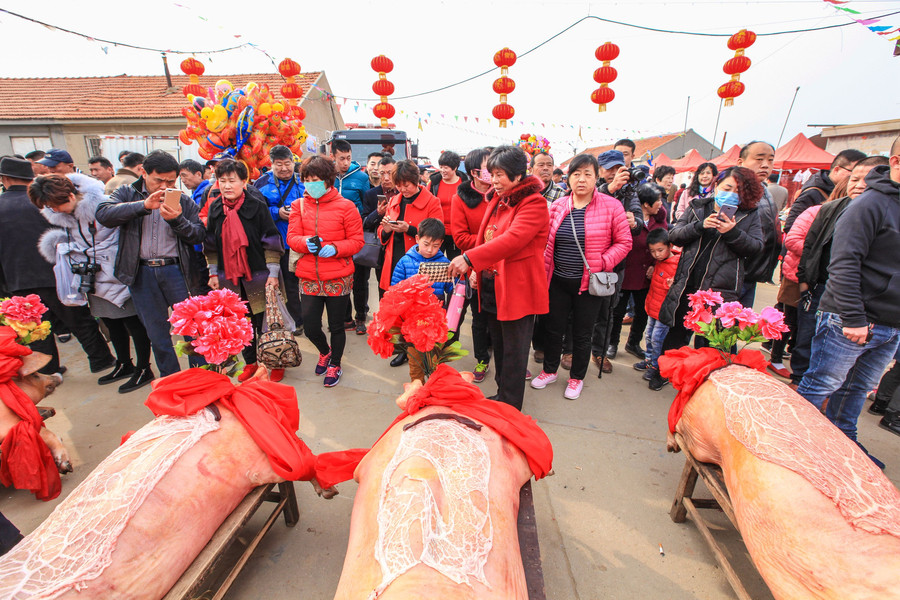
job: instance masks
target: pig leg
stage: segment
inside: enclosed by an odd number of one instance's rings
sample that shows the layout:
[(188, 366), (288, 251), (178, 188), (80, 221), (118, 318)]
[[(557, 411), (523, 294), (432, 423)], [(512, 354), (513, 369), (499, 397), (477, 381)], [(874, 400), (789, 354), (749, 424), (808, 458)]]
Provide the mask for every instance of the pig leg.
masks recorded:
[(59, 473), (63, 474), (68, 473), (73, 471), (69, 456), (62, 442), (58, 436), (45, 427), (43, 427), (40, 434), (41, 438), (47, 445), (50, 450), (58, 469)]

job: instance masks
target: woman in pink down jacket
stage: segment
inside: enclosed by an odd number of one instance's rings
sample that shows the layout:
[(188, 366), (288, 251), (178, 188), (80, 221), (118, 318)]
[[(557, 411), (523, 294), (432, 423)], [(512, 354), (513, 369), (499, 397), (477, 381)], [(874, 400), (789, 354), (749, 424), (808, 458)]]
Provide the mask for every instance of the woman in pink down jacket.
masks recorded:
[(543, 370), (531, 383), (532, 388), (541, 389), (556, 381), (562, 350), (562, 340), (570, 314), (572, 315), (573, 346), (572, 368), (564, 396), (573, 400), (579, 397), (590, 360), (591, 338), (594, 323), (601, 308), (611, 298), (592, 296), (589, 292), (589, 273), (582, 256), (583, 252), (591, 273), (610, 272), (625, 258), (632, 246), (632, 235), (622, 203), (616, 199), (597, 191), (598, 165), (596, 158), (589, 154), (580, 154), (570, 162), (567, 182), (572, 194), (556, 200), (550, 207), (550, 225), (548, 241), (544, 254), (545, 267), (549, 286), (549, 313), (544, 320), (545, 350)]

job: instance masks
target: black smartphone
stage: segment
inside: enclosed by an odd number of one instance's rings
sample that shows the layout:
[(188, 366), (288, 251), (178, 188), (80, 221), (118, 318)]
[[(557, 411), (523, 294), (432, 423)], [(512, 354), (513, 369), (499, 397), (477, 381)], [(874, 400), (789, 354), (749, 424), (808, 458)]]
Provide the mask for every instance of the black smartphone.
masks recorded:
[(733, 219), (738, 209), (738, 205), (725, 205), (720, 208), (718, 212), (718, 218), (724, 221), (726, 217), (730, 219)]
[(387, 196), (385, 195), (378, 195), (377, 198), (378, 203), (381, 204), (386, 203), (387, 201)]

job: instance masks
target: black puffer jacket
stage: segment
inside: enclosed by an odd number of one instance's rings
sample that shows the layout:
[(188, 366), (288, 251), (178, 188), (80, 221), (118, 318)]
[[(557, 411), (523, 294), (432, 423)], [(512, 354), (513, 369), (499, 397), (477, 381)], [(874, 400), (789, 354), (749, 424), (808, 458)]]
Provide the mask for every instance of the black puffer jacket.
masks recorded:
[(738, 224), (723, 235), (717, 235), (707, 264), (695, 264), (699, 255), (700, 243), (704, 231), (702, 222), (716, 210), (714, 197), (692, 199), (688, 208), (669, 232), (669, 239), (672, 244), (683, 248), (674, 280), (660, 309), (659, 320), (669, 326), (673, 326), (680, 303), (686, 302), (685, 292), (692, 271), (702, 268), (704, 272), (699, 289), (710, 289), (721, 293), (725, 301), (737, 301), (744, 281), (744, 260), (763, 251), (762, 233), (757, 208), (747, 210), (742, 204), (735, 216)]
[(778, 218), (778, 213), (770, 193), (767, 188), (763, 185), (763, 194), (757, 207), (760, 223), (763, 242), (763, 251), (748, 258), (745, 262), (745, 281), (752, 282), (771, 282), (782, 246), (782, 234)]
[(829, 171), (823, 170), (813, 175), (804, 185), (800, 193), (794, 201), (790, 209), (783, 228), (785, 236), (789, 231), (797, 217), (810, 207), (822, 204), (831, 194), (835, 188), (835, 184), (830, 178)]

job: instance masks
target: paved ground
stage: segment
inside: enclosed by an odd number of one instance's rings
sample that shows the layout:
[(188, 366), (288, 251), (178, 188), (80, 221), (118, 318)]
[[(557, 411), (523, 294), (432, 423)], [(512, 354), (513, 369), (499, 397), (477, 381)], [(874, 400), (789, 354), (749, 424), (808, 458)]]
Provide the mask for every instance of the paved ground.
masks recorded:
[[(547, 595), (554, 600), (582, 600), (607, 598), (728, 599), (735, 597), (693, 523), (675, 524), (667, 516), (685, 459), (665, 451), (666, 413), (675, 393), (670, 386), (652, 393), (631, 366), (635, 359), (622, 351), (611, 374), (598, 381), (592, 365), (582, 398), (573, 402), (562, 398), (563, 381), (540, 391), (527, 388), (524, 410), (537, 418), (555, 446), (554, 475), (533, 485)], [(269, 533), (227, 597), (231, 599), (332, 598), (344, 560), (355, 482), (340, 485), (340, 495), (329, 502), (317, 498), (308, 484), (296, 483), (301, 511), (300, 525), (290, 530), (279, 524)], [(371, 445), (398, 412), (393, 401), (406, 377), (406, 368), (393, 369), (372, 354), (362, 338), (351, 334), (344, 362), (344, 378), (338, 388), (326, 390), (312, 372), (314, 349), (303, 339), (305, 363), (284, 379), (297, 388), (302, 416), (300, 434), (314, 452)], [(149, 388), (127, 395), (116, 395), (114, 386), (98, 387), (74, 341), (60, 347), (69, 370), (65, 383), (48, 402), (59, 411), (48, 426), (61, 436), (72, 454), (75, 473), (63, 476), (63, 498), (118, 444), (121, 435), (148, 422), (151, 413), (142, 405)], [(42, 503), (21, 491), (1, 490), (0, 510), (26, 533), (34, 529), (59, 502)], [(860, 438), (873, 454), (888, 461), (886, 475), (899, 485), (898, 438), (878, 428), (876, 418), (864, 412), (860, 419)], [(753, 567), (739, 538), (722, 516), (717, 536), (732, 556), (753, 598), (772, 598)], [(775, 287), (761, 286), (756, 307), (774, 303)], [(461, 369), (472, 369), (475, 360), (468, 356), (455, 365)], [(493, 383), (484, 385), (486, 394), (494, 393)], [(256, 517), (247, 530), (260, 524)]]

